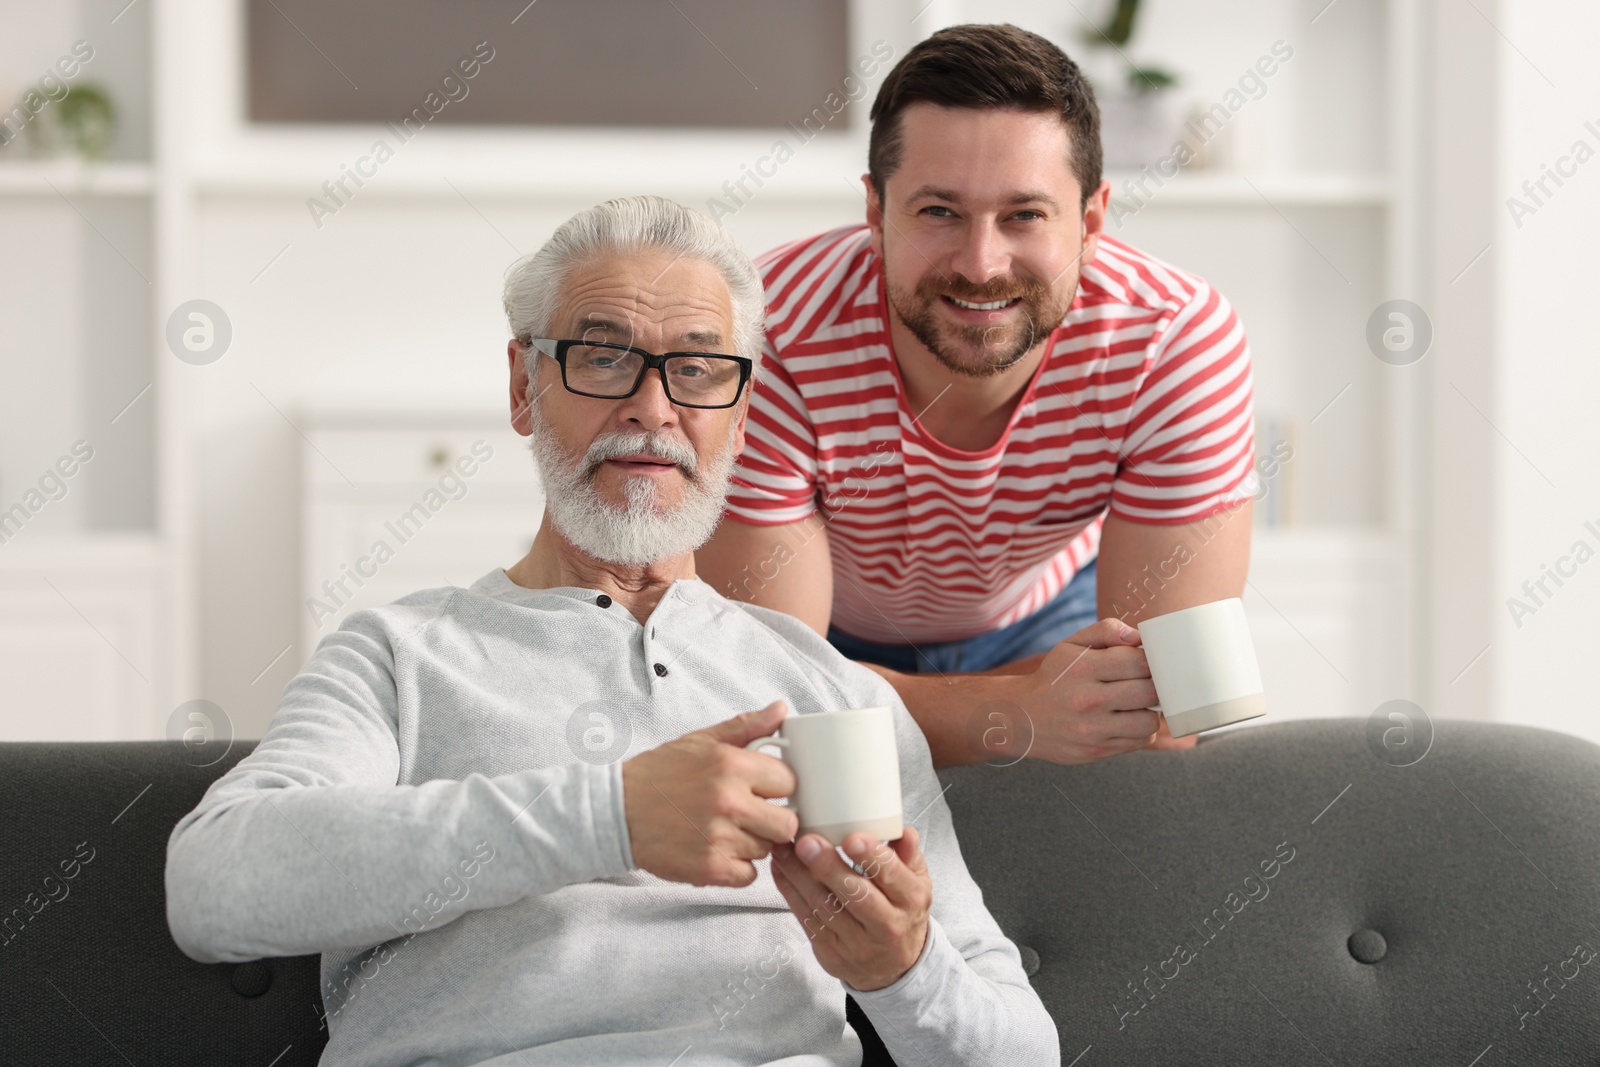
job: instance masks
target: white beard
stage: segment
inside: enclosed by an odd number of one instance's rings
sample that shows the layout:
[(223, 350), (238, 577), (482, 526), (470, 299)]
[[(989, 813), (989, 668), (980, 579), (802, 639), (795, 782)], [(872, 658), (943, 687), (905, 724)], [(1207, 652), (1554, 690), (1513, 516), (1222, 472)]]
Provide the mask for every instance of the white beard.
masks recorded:
[[(738, 422), (732, 424), (725, 446), (702, 468), (692, 448), (680, 439), (659, 433), (615, 433), (595, 438), (582, 458), (576, 459), (553, 439), (536, 399), (530, 406), (531, 435), (530, 447), (541, 475), (545, 496), (545, 518), (574, 546), (597, 559), (619, 565), (642, 566), (695, 551), (709, 539), (720, 521), (736, 457), (733, 448)], [(626, 486), (626, 502), (621, 508), (606, 502), (594, 484), (594, 475), (606, 458), (646, 452), (675, 462), (687, 480), (682, 501), (674, 508), (665, 510), (657, 503), (657, 486), (651, 475), (630, 476)]]

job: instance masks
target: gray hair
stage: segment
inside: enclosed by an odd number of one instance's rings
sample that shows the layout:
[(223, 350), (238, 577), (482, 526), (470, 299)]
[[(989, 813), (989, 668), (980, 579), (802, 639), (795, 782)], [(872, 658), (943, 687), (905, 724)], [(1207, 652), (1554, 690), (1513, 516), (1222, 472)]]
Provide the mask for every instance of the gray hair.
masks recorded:
[(680, 257), (705, 261), (716, 267), (728, 286), (732, 305), (735, 354), (753, 359), (759, 369), (765, 329), (765, 297), (761, 278), (748, 257), (721, 227), (705, 214), (660, 196), (644, 195), (610, 200), (585, 210), (564, 222), (538, 251), (514, 264), (508, 273), (502, 297), (512, 335), (525, 342), (531, 336), (548, 336), (567, 276), (574, 266), (605, 255), (660, 249)]

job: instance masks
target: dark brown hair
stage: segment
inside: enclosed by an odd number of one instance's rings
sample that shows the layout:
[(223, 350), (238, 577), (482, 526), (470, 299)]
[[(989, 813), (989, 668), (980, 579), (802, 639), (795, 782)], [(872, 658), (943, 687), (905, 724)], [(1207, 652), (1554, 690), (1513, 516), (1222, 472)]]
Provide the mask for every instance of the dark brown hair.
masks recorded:
[(899, 167), (903, 151), (902, 111), (912, 103), (927, 102), (948, 108), (999, 109), (1056, 113), (1068, 128), (1072, 170), (1081, 188), (1081, 210), (1101, 181), (1102, 161), (1099, 112), (1093, 89), (1077, 66), (1060, 48), (1038, 35), (1009, 24), (968, 24), (944, 28), (914, 46), (887, 74), (870, 110), (869, 176), (881, 199), (887, 178)]

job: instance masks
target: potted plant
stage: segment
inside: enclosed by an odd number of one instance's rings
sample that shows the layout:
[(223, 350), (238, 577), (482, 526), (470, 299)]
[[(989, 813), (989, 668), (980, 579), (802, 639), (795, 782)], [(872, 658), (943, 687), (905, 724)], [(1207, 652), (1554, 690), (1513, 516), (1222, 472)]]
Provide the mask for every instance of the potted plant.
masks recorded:
[(1106, 25), (1084, 31), (1081, 39), (1092, 50), (1084, 71), (1095, 85), (1102, 118), (1102, 136), (1105, 167), (1112, 170), (1136, 170), (1170, 154), (1179, 136), (1182, 119), (1173, 91), (1179, 80), (1175, 74), (1165, 68), (1136, 61), (1130, 56), (1141, 0), (1117, 0)]
[(89, 161), (97, 161), (111, 141), (115, 129), (116, 111), (108, 92), (97, 83), (87, 82), (73, 86), (67, 95), (54, 105), (55, 119), (67, 141), (82, 158)]

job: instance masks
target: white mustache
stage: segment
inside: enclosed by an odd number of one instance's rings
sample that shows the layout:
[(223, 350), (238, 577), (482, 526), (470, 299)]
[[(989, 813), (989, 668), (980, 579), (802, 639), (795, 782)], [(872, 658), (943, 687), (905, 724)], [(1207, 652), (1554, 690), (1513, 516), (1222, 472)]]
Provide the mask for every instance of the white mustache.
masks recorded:
[(669, 461), (681, 469), (691, 481), (697, 478), (699, 464), (697, 455), (688, 443), (663, 434), (635, 433), (617, 433), (598, 438), (587, 449), (584, 459), (585, 477), (591, 477), (601, 464), (608, 460), (628, 455), (647, 454)]

